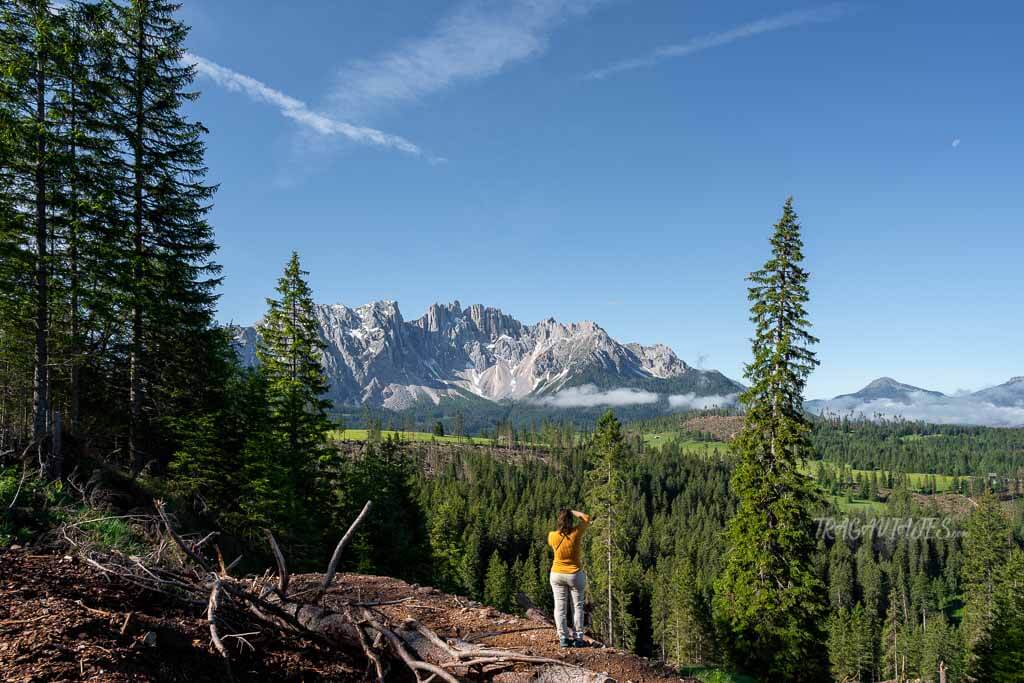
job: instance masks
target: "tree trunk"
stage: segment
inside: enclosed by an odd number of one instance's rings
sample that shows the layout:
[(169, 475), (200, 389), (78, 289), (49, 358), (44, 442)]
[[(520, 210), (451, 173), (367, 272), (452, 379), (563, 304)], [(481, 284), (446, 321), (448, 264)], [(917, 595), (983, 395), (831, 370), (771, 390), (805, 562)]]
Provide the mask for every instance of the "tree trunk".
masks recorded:
[(71, 360), (70, 377), (70, 421), (70, 430), (73, 435), (78, 427), (80, 404), (80, 368), (82, 357), (80, 338), (80, 312), (79, 307), (80, 299), (79, 233), (78, 180), (77, 135), (78, 131), (77, 102), (78, 93), (75, 85), (72, 81), (71, 90), (71, 119), (72, 139), (70, 152), (72, 168), (70, 187), (71, 194), (70, 203), (69, 242), (70, 278), (70, 322), (71, 326), (70, 351)]
[(141, 296), (143, 289), (142, 281), (143, 271), (142, 265), (144, 254), (143, 216), (144, 154), (144, 108), (145, 104), (142, 79), (142, 63), (144, 59), (145, 41), (144, 19), (139, 16), (134, 71), (134, 109), (135, 121), (133, 146), (134, 192), (133, 234), (134, 246), (132, 310), (132, 340), (130, 357), (129, 416), (129, 453), (133, 469), (137, 474), (144, 466), (144, 455), (139, 443), (142, 401), (142, 373), (141, 362), (144, 328)]
[[(45, 83), (46, 75), (46, 51), (41, 49), (37, 57), (36, 80), (36, 106), (35, 117), (37, 142), (36, 147), (35, 182), (36, 252), (35, 277), (35, 349), (33, 387), (33, 437), (38, 443), (39, 464), (47, 470), (44, 445), (49, 409), (49, 386), (48, 367), (49, 287), (47, 210), (46, 115)], [(49, 472), (44, 471), (44, 476), (49, 476)]]

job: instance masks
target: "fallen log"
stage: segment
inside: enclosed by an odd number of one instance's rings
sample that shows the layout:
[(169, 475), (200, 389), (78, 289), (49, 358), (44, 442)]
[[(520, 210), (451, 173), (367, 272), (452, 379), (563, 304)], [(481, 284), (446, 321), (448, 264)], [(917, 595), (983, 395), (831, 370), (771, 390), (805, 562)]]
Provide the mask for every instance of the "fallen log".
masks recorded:
[[(367, 680), (385, 681), (394, 668), (408, 669), (418, 682), (439, 681), (455, 683), (466, 680), (486, 680), (515, 669), (528, 673), (530, 680), (572, 683), (615, 683), (608, 675), (556, 659), (482, 645), (467, 639), (444, 639), (425, 625), (409, 618), (396, 625), (379, 607), (414, 600), (414, 595), (395, 600), (332, 603), (334, 607), (322, 602), (336, 576), (342, 552), (372, 507), (369, 501), (336, 546), (325, 573), (313, 588), (289, 594), (289, 575), (283, 553), (270, 531), (265, 532), (276, 563), (276, 581), (270, 571), (258, 577), (243, 579), (231, 577), (219, 553), (215, 563), (202, 556), (204, 541), (190, 543), (174, 530), (171, 519), (161, 502), (156, 502), (157, 515), (171, 540), (183, 552), (187, 567), (178, 571), (155, 565), (149, 568), (136, 558), (112, 557), (87, 557), (87, 562), (110, 576), (121, 578), (148, 590), (174, 596), (192, 604), (205, 604), (211, 647), (222, 657), (230, 680), (232, 659), (223, 639), (259, 634), (302, 639), (335, 649), (366, 663)], [(526, 609), (540, 625), (533, 628), (551, 628), (551, 621), (531, 604)], [(224, 635), (220, 626), (230, 623), (233, 629), (245, 625), (244, 633)]]

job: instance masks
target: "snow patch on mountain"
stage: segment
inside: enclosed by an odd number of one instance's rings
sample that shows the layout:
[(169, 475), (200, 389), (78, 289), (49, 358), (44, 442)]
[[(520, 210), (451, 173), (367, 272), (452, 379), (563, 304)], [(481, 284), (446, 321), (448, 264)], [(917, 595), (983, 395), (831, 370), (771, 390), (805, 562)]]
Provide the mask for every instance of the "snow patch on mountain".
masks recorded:
[[(317, 306), (315, 312), (325, 346), (323, 361), (330, 384), (329, 398), (341, 405), (377, 405), (392, 409), (404, 409), (424, 400), (435, 403), (452, 396), (474, 396), (491, 401), (554, 397), (569, 389), (577, 388), (549, 405), (572, 405), (589, 401), (591, 405), (631, 405), (657, 402), (660, 394), (726, 395), (743, 388), (717, 371), (692, 369), (665, 345), (620, 344), (595, 322), (562, 323), (550, 318), (528, 326), (497, 309), (476, 304), (463, 308), (459, 302), (432, 305), (421, 318), (405, 322), (396, 301), (371, 302), (354, 309), (338, 304)], [(234, 342), (243, 363), (255, 364), (256, 327), (241, 328)], [(582, 385), (595, 384), (595, 390), (586, 397)], [(619, 389), (635, 390), (624, 394), (609, 393)]]

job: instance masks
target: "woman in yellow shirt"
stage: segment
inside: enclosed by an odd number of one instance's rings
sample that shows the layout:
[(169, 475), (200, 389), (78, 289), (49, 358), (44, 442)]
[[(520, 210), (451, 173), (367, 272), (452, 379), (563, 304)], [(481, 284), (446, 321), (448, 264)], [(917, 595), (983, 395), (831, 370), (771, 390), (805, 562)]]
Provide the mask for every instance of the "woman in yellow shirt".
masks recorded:
[[(582, 545), (582, 536), (590, 522), (590, 515), (574, 510), (562, 509), (558, 515), (556, 531), (548, 532), (548, 543), (553, 548), (554, 557), (550, 577), (550, 583), (554, 597), (556, 629), (561, 647), (583, 647), (584, 613), (583, 608), (586, 583), (586, 575), (581, 566), (580, 554)], [(574, 629), (571, 633), (568, 628), (568, 604), (571, 595), (574, 615)], [(579, 518), (579, 524), (574, 523)]]

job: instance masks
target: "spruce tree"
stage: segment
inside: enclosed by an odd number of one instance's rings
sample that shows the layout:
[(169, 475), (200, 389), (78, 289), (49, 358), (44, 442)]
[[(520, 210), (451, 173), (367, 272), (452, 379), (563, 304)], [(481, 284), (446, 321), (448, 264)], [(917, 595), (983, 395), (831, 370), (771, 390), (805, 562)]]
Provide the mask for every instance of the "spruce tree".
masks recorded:
[(869, 680), (874, 666), (874, 635), (870, 619), (860, 603), (851, 609), (843, 607), (833, 611), (828, 621), (828, 636), (827, 645), (831, 671), (835, 680), (848, 682)]
[(212, 229), (206, 219), (215, 188), (205, 182), (203, 125), (186, 117), (182, 108), (199, 96), (191, 88), (196, 68), (184, 61), (187, 27), (174, 16), (179, 5), (165, 0), (134, 0), (114, 7), (118, 42), (114, 84), (117, 104), (114, 114), (117, 138), (124, 151), (118, 202), (123, 209), (118, 218), (118, 241), (124, 266), (119, 273), (120, 306), (125, 310), (127, 327), (129, 452), (136, 471), (154, 454), (148, 452), (148, 440), (155, 426), (147, 418), (175, 406), (179, 387), (201, 379), (196, 348), (211, 326), (220, 269), (211, 259), (216, 249)]
[(511, 610), (511, 604), (512, 592), (508, 565), (502, 559), (496, 549), (492, 554), (488, 562), (484, 585), (483, 602), (501, 611), (507, 612)]
[(964, 541), (964, 563), (962, 569), (962, 578), (964, 594), (964, 616), (962, 626), (965, 642), (969, 652), (968, 669), (976, 674), (984, 673), (992, 658), (993, 648), (999, 647), (995, 641), (1001, 636), (993, 630), (997, 619), (1000, 596), (1003, 590), (1003, 569), (1010, 559), (1012, 547), (1010, 529), (999, 502), (992, 493), (982, 496), (967, 522)]
[(836, 539), (830, 552), (829, 571), (829, 599), (833, 609), (846, 608), (851, 608), (853, 604), (853, 588), (854, 582), (852, 557), (846, 540), (840, 537)]
[(763, 268), (750, 276), (751, 321), (756, 325), (752, 362), (745, 367), (751, 387), (740, 396), (747, 413), (743, 429), (733, 442), (739, 459), (731, 482), (740, 504), (727, 529), (728, 549), (724, 568), (716, 584), (715, 604), (733, 659), (742, 667), (769, 678), (816, 678), (815, 665), (819, 664), (824, 591), (812, 564), (815, 542), (811, 510), (817, 498), (810, 482), (797, 468), (810, 452), (809, 425), (803, 410), (803, 392), (808, 375), (819, 364), (810, 348), (818, 340), (810, 334), (806, 311), (808, 274), (802, 267), (803, 256), (799, 222), (789, 198), (771, 239), (772, 255)]
[(536, 544), (531, 544), (523, 566), (521, 575), (518, 586), (518, 590), (525, 594), (536, 605), (540, 605), (542, 600), (542, 594), (546, 592), (546, 587), (541, 584), (540, 577), (537, 571), (538, 562), (543, 560), (538, 558), (539, 555)]
[(307, 517), (321, 500), (318, 467), (330, 452), (327, 437), (332, 425), (327, 413), (331, 403), (323, 397), (328, 387), (321, 361), (324, 344), (320, 336), (312, 295), (297, 253), (293, 253), (277, 286), (278, 298), (267, 298), (268, 310), (258, 327), (259, 336), (256, 352), (261, 371), (266, 380), (269, 422), (278, 443), (278, 449), (273, 456), (284, 477), (280, 494), (288, 499), (289, 518), (292, 524), (301, 525), (310, 521)]
[(103, 406), (109, 410), (111, 395), (104, 366), (118, 362), (105, 350), (108, 331), (118, 327), (114, 305), (114, 282), (111, 277), (117, 255), (112, 228), (117, 223), (115, 197), (121, 164), (111, 115), (116, 93), (112, 77), (116, 47), (111, 6), (106, 3), (67, 3), (58, 10), (62, 49), (59, 67), (63, 76), (56, 85), (51, 111), (61, 127), (57, 152), (62, 170), (54, 203), (57, 209), (52, 232), (61, 241), (54, 247), (55, 333), (57, 348), (62, 360), (55, 378), (67, 416), (66, 425), (72, 436), (78, 432), (83, 409)]
[(1000, 568), (999, 586), (995, 600), (995, 611), (992, 625), (985, 637), (975, 669), (976, 674), (985, 679), (995, 681), (1024, 681), (1024, 551), (1015, 547), (1004, 567)]
[(592, 444), (594, 466), (587, 476), (587, 507), (594, 517), (588, 533), (589, 562), (587, 569), (593, 603), (595, 627), (609, 646), (631, 647), (635, 634), (635, 619), (629, 610), (631, 599), (631, 571), (625, 549), (627, 544), (625, 479), (623, 474), (625, 443), (619, 422), (609, 409), (598, 421)]
[(32, 275), (15, 279), (22, 288), (11, 293), (21, 299), (15, 310), (29, 314), (32, 324), (30, 330), (20, 330), (21, 334), (30, 333), (32, 342), (32, 406), (31, 437), (38, 445), (39, 460), (49, 476), (53, 475), (43, 443), (48, 431), (51, 406), (51, 305), (53, 202), (60, 168), (58, 123), (50, 110), (56, 84), (61, 75), (58, 63), (61, 47), (57, 14), (48, 0), (4, 0), (0, 6), (0, 82), (3, 129), (0, 133), (6, 153), (2, 163), (3, 206), (9, 211), (5, 233), (10, 241), (5, 251), (15, 250), (17, 259)]

